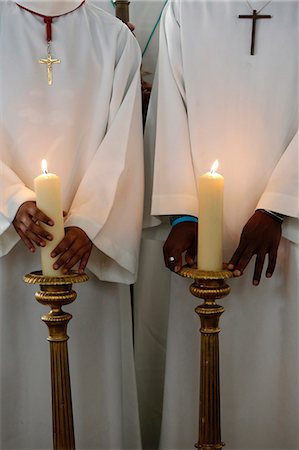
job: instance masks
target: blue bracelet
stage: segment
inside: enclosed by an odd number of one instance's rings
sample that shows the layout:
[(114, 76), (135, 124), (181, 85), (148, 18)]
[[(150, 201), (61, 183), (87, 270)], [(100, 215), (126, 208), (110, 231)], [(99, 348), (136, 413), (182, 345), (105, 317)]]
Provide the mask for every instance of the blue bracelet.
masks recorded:
[(184, 216), (175, 216), (173, 221), (172, 219), (171, 222), (171, 226), (173, 227), (178, 224), (184, 222), (198, 222), (198, 220), (197, 218), (193, 216), (186, 215)]

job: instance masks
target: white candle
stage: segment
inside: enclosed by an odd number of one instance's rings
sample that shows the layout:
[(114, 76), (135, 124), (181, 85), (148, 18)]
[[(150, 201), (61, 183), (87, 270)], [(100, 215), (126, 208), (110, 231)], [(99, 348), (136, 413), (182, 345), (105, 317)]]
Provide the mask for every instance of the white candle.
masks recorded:
[(208, 271), (215, 271), (222, 270), (223, 258), (223, 202), (224, 178), (216, 172), (218, 165), (218, 161), (215, 161), (210, 171), (202, 175), (199, 179), (198, 191), (199, 195), (199, 211), (198, 234), (198, 269)]
[(53, 241), (46, 241), (46, 246), (41, 248), (41, 262), (43, 275), (48, 276), (62, 276), (62, 269), (54, 270), (53, 265), (58, 257), (53, 259), (50, 255), (53, 250), (64, 237), (64, 227), (62, 206), (60, 188), (60, 179), (56, 174), (48, 173), (47, 170), (47, 161), (42, 159), (42, 169), (43, 173), (34, 179), (34, 183), (36, 195), (36, 203), (38, 208), (55, 222), (53, 226), (49, 226), (43, 223), (40, 225), (45, 229), (53, 236)]

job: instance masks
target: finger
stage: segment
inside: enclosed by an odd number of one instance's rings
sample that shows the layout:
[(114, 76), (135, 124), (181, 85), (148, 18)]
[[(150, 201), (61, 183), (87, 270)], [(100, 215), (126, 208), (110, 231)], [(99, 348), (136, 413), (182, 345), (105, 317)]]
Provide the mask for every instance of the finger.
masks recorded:
[(63, 266), (63, 273), (67, 274), (81, 259), (82, 255), (78, 253), (76, 253), (69, 259), (66, 262)]
[[(68, 267), (66, 267), (67, 263), (75, 257), (76, 257), (77, 252), (73, 250), (71, 248), (60, 254), (59, 258), (56, 260), (53, 266), (53, 267), (55, 270), (63, 266), (65, 266), (68, 270)], [(81, 258), (79, 256), (76, 262)]]
[(31, 241), (37, 245), (43, 247), (47, 244), (46, 243), (41, 237), (37, 235), (28, 228), (22, 223), (20, 223), (18, 228), (23, 234), (25, 236)]
[[(79, 268), (80, 268), (82, 264), (83, 269), (84, 269), (87, 263), (91, 251), (91, 247), (90, 244), (89, 244), (82, 247), (74, 253), (73, 254), (64, 265), (63, 273), (68, 273), (77, 263), (81, 261)], [(73, 246), (74, 250), (75, 246)]]
[(78, 268), (79, 273), (83, 273), (85, 269), (88, 262), (91, 251), (87, 252), (83, 255), (83, 256), (80, 262), (79, 269)]
[(53, 238), (52, 236), (46, 229), (39, 225), (39, 223), (35, 223), (32, 217), (28, 216), (24, 216), (21, 220), (19, 224), (20, 227), (23, 232), (31, 238), (35, 235), (48, 240), (52, 240)]
[(260, 281), (261, 276), (264, 264), (266, 252), (259, 252), (257, 255), (256, 259), (254, 272), (253, 279), (253, 284), (254, 286), (258, 286)]
[(81, 247), (76, 253), (73, 258), (70, 259), (65, 265), (65, 270), (69, 270), (79, 262), (79, 267), (78, 269), (79, 273), (83, 273), (84, 270), (86, 266), (90, 256), (92, 248), (92, 242), (88, 241), (86, 244), (81, 246)]
[(194, 266), (195, 261), (195, 258), (192, 256), (187, 252), (185, 256), (186, 263), (190, 268), (193, 264)]
[(50, 226), (52, 226), (54, 225), (54, 221), (40, 210), (37, 207), (36, 210), (32, 216), (34, 219), (40, 222), (42, 222)]
[(55, 257), (66, 252), (73, 244), (74, 240), (72, 238), (71, 240), (68, 233), (62, 240), (61, 240), (59, 244), (55, 247), (51, 253), (51, 257)]
[(228, 269), (230, 270), (234, 270), (236, 266), (237, 266), (240, 259), (245, 250), (246, 246), (241, 241), (238, 246), (230, 260), (228, 264)]
[(249, 263), (251, 259), (254, 254), (253, 250), (249, 248), (246, 248), (242, 253), (238, 255), (238, 259), (236, 259), (236, 263), (234, 263), (233, 275), (237, 277), (242, 275), (245, 269)]
[(27, 227), (29, 231), (36, 235), (49, 241), (53, 240), (53, 237), (51, 233), (42, 226), (39, 225), (39, 223), (35, 223), (35, 222), (31, 220), (28, 227)]
[(48, 225), (51, 226), (54, 224), (53, 220), (45, 214), (37, 207), (35, 203), (31, 202), (28, 203), (30, 204), (26, 204), (26, 208), (20, 208), (20, 215), (19, 213), (20, 220), (25, 221), (24, 217), (28, 217), (35, 222), (39, 221), (43, 222)]
[(188, 266), (192, 266), (195, 262), (196, 254), (196, 252), (193, 247), (192, 248), (187, 250), (185, 255), (185, 259)]
[[(81, 241), (74, 239), (70, 246), (68, 248), (68, 243), (71, 241), (67, 238), (64, 238), (61, 242), (56, 248), (60, 247), (64, 247), (62, 252), (61, 252), (59, 257), (54, 264), (54, 268), (63, 266), (67, 271), (80, 261), (85, 252), (89, 247), (90, 244), (83, 244)], [(55, 255), (55, 248), (50, 256)]]
[(29, 250), (33, 253), (35, 252), (35, 247), (30, 239), (19, 229), (16, 230), (19, 235), (21, 239)]
[(175, 251), (173, 255), (167, 254), (165, 252), (164, 257), (164, 261), (167, 268), (174, 272), (177, 272), (181, 270), (182, 266), (182, 257), (181, 253)]
[(271, 250), (268, 255), (269, 257), (268, 265), (266, 271), (266, 277), (269, 278), (272, 276), (275, 269), (277, 257), (277, 249), (273, 250)]

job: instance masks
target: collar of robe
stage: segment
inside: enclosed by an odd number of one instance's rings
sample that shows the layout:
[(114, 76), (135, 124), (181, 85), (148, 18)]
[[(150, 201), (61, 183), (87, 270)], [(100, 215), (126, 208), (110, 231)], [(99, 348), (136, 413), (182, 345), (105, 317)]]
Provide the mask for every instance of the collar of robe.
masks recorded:
[(68, 14), (74, 11), (82, 6), (85, 2), (85, 0), (75, 1), (77, 0), (60, 0), (42, 1), (22, 0), (17, 2), (16, 1), (16, 5), (30, 13), (44, 18), (44, 21), (46, 25), (46, 38), (48, 42), (52, 41), (52, 19), (60, 16)]
[(70, 13), (82, 5), (85, 2), (81, 0), (21, 0), (16, 2), (16, 4), (27, 10), (32, 13), (42, 16), (54, 17)]

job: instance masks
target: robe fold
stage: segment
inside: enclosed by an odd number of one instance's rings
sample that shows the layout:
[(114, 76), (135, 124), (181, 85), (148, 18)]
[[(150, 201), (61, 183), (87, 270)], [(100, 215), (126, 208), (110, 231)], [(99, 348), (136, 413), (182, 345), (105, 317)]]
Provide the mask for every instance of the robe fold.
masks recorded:
[(20, 1), (21, 5), (45, 15), (62, 15), (52, 20), (51, 57), (60, 59), (61, 63), (52, 66), (53, 85), (47, 84), (47, 66), (38, 62), (48, 54), (44, 19), (19, 7), (14, 1), (6, 0), (0, 3), (0, 208), (1, 362), (1, 449), (40, 449), (51, 448), (51, 417), (48, 345), (45, 340), (47, 332), (39, 317), (46, 311), (34, 301), (35, 288), (24, 285), (21, 278), (24, 274), (40, 268), (39, 250), (33, 255), (28, 252), (13, 227), (12, 222), (19, 207), (23, 202), (35, 199), (33, 180), (40, 172), (41, 159), (47, 159), (49, 170), (61, 178), (63, 208), (67, 213), (64, 226), (80, 226), (94, 243), (87, 269), (91, 281), (75, 288), (79, 295), (75, 303), (67, 308), (74, 316), (69, 327), (69, 351), (77, 449), (141, 448), (133, 355), (131, 313), (129, 286), (136, 279), (142, 219), (143, 191), (143, 162), (140, 81), (140, 49), (134, 36), (124, 24), (88, 1), (73, 11), (82, 2), (34, 2)]

